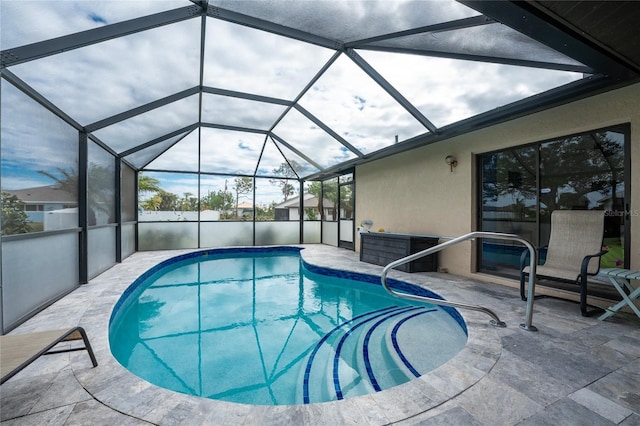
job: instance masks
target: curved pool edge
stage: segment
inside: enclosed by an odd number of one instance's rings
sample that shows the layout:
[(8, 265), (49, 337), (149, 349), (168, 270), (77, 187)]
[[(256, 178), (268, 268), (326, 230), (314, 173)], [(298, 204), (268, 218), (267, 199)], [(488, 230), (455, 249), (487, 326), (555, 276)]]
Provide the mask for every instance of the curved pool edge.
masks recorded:
[(303, 248), (298, 246), (284, 245), (286, 246), (262, 247), (257, 246), (245, 247), (239, 247), (200, 249), (191, 251), (173, 256), (159, 262), (148, 269), (140, 275), (124, 290), (119, 299), (112, 308), (109, 323), (110, 327), (119, 310), (131, 295), (137, 291), (144, 282), (156, 273), (166, 267), (185, 260), (196, 258), (201, 256), (235, 254), (258, 253), (263, 253), (267, 247), (271, 252), (290, 253), (300, 253)]
[[(338, 401), (304, 405), (276, 406), (257, 406), (227, 402), (186, 395), (155, 386), (129, 372), (111, 355), (108, 339), (110, 316), (119, 299), (132, 282), (120, 279), (117, 286), (112, 285), (103, 294), (105, 300), (93, 301), (99, 304), (99, 309), (89, 309), (79, 324), (88, 328), (99, 363), (98, 367), (89, 369), (85, 362), (72, 362), (71, 367), (78, 381), (96, 400), (110, 408), (132, 417), (155, 424), (168, 424), (180, 413), (184, 413), (196, 423), (226, 423), (261, 424), (289, 422), (307, 424), (320, 415), (326, 423), (346, 423), (385, 424), (404, 420), (433, 409), (466, 390), (483, 378), (493, 367), (500, 357), (502, 348), (498, 332), (482, 316), (472, 312), (459, 312), (467, 326), (468, 337), (467, 344), (454, 358), (432, 371), (407, 383), (376, 393)], [(301, 254), (305, 262), (321, 267), (376, 275), (383, 268), (359, 262), (356, 253), (327, 246), (301, 245)], [(202, 250), (183, 250), (164, 253), (153, 252), (155, 260), (146, 264), (138, 259), (146, 257), (146, 252), (136, 253), (114, 268), (126, 270), (134, 279), (163, 260), (157, 256), (164, 256), (165, 260), (180, 254), (196, 253)], [(393, 276), (424, 288), (424, 276), (392, 271)], [(446, 285), (436, 290), (438, 294), (447, 297)]]

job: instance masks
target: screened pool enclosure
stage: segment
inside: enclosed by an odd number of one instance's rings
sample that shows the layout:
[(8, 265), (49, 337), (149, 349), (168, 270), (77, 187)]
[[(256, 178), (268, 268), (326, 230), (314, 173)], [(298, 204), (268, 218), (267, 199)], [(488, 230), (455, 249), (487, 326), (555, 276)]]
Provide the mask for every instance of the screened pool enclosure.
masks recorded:
[(313, 1), (58, 1), (32, 2), (1, 0), (1, 50), (2, 330), (9, 330), (37, 310), (111, 267), (137, 250), (280, 244), (321, 243), (353, 249), (358, 225), (368, 215), (356, 213), (357, 166), (593, 93), (635, 79), (637, 71), (549, 22), (534, 5), (503, 2), (431, 0)]

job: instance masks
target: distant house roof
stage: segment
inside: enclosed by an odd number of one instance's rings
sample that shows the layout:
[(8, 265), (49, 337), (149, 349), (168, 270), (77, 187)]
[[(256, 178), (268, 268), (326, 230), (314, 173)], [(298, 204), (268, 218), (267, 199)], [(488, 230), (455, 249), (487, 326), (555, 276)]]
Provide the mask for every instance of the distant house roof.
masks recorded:
[(242, 202), (237, 205), (237, 208), (242, 209), (251, 209), (253, 208), (253, 204), (248, 202)]
[[(318, 207), (318, 201), (317, 197), (310, 193), (304, 193), (303, 196), (304, 204), (303, 208), (314, 207)], [(299, 207), (299, 196), (297, 196), (276, 205), (275, 208), (278, 209), (293, 207)], [(323, 203), (323, 208), (334, 208), (334, 203), (324, 198)]]
[(54, 184), (50, 186), (45, 186), (29, 188), (17, 190), (11, 190), (3, 189), (3, 191), (16, 196), (18, 199), (27, 204), (48, 203), (63, 203), (68, 204), (77, 203), (77, 199), (76, 195), (57, 188)]

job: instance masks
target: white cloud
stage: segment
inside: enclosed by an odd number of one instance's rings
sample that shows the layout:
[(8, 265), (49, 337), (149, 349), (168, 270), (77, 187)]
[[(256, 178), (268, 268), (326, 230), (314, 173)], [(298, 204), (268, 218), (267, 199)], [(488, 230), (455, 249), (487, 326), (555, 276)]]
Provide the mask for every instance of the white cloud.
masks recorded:
[(200, 33), (198, 20), (190, 20), (104, 42), (11, 67), (12, 71), (80, 123), (85, 125), (197, 85), (199, 81), (199, 45), (193, 42)]
[(3, 50), (41, 41), (98, 27), (105, 24), (99, 20), (93, 19), (92, 16), (100, 17), (108, 23), (114, 23), (162, 11), (192, 5), (188, 0), (162, 0), (146, 1), (136, 0), (132, 1), (114, 0), (88, 1), (56, 0), (34, 0), (30, 1), (18, 0), (2, 0), (2, 6), (0, 12), (0, 21), (2, 29), (0, 46)]
[(413, 55), (363, 51), (362, 56), (373, 66), (431, 121), (438, 127), (446, 125), (547, 90), (583, 77), (582, 74), (533, 68)]
[(0, 146), (2, 170), (2, 188), (18, 189), (46, 185), (54, 183), (50, 179), (38, 174), (38, 170), (56, 174), (59, 169), (68, 170), (77, 169), (78, 135), (77, 131), (2, 80), (2, 109), (0, 137), (2, 142)]
[(207, 25), (204, 84), (209, 86), (286, 99), (293, 99), (320, 69), (332, 55), (332, 51), (302, 42), (273, 34), (209, 18)]
[[(200, 19), (195, 18), (14, 66), (9, 69), (83, 125), (88, 124), (200, 84)], [(582, 77), (576, 74), (483, 63), (365, 51), (359, 53), (437, 126), (443, 126)], [(204, 85), (293, 100), (335, 52), (328, 49), (207, 17)], [(428, 131), (346, 56), (342, 55), (302, 99), (300, 104), (365, 154), (393, 144), (397, 135), (401, 141)], [(345, 40), (371, 36), (478, 14), (458, 3), (443, 0), (247, 2), (212, 0), (211, 4), (243, 12), (249, 6), (257, 16), (307, 31)], [(188, 1), (161, 2), (129, 1), (40, 1), (30, 2), (3, 0), (2, 26), (3, 48), (82, 30), (175, 7), (193, 5)], [(36, 168), (67, 166), (72, 155), (58, 147), (66, 143), (77, 144), (77, 133), (64, 124), (59, 130), (46, 120), (40, 125), (31, 123), (29, 111), (6, 115), (3, 107), (3, 149), (3, 160)], [(94, 133), (118, 153), (198, 121), (199, 96), (194, 96)], [(254, 173), (265, 139), (265, 135), (203, 129), (201, 169), (209, 173)], [(354, 154), (294, 109), (273, 130), (278, 136), (324, 167), (354, 158)], [(203, 94), (202, 121), (268, 130), (284, 110), (282, 106), (234, 98)], [(154, 167), (196, 172), (198, 163), (197, 131), (152, 163)], [(281, 163), (278, 150), (266, 150), (259, 168), (267, 173)], [(461, 48), (474, 49), (484, 40), (467, 39)], [(3, 105), (14, 100), (3, 89)], [(29, 150), (38, 146), (37, 159)]]

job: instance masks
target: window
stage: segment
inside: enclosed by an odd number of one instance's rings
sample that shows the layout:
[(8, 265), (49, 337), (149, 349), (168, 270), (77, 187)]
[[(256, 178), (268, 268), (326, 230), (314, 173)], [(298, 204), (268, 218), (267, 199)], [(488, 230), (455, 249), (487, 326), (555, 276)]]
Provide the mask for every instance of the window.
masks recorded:
[[(551, 213), (558, 209), (605, 210), (605, 227), (604, 244), (609, 251), (601, 260), (602, 267), (628, 267), (625, 251), (629, 249), (628, 232), (629, 199), (628, 168), (629, 131), (627, 125), (609, 128), (479, 155), (480, 191), (480, 231), (513, 233), (531, 241), (534, 245), (542, 247), (548, 243)], [(521, 245), (485, 239), (479, 247), (479, 270), (509, 276), (518, 276), (519, 260), (523, 249)], [(545, 251), (541, 250), (540, 257), (544, 259)]]

